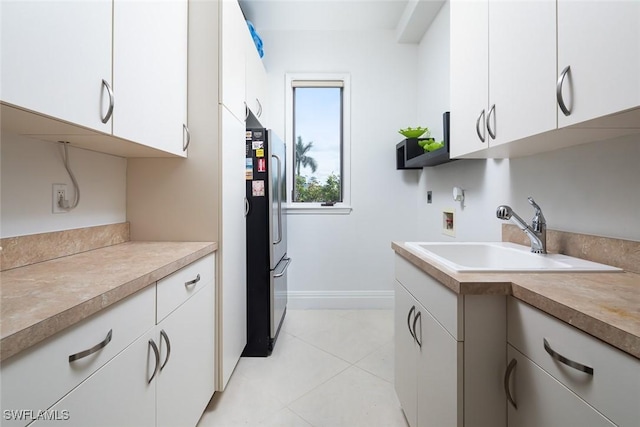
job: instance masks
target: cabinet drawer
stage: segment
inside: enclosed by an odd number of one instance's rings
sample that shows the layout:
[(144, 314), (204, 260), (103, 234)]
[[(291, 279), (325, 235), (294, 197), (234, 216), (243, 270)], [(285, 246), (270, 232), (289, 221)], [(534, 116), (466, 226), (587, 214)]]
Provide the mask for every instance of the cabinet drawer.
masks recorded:
[[(618, 425), (623, 426), (637, 426), (637, 421), (640, 417), (640, 406), (629, 402), (640, 402), (640, 360), (633, 357), (563, 322), (513, 298), (509, 298), (508, 307), (508, 342), (547, 372)], [(566, 358), (593, 369), (593, 376), (562, 363), (554, 358), (545, 350), (544, 339), (548, 343), (551, 349)]]
[(526, 357), (512, 347), (508, 345), (507, 352), (508, 360), (516, 362), (510, 378), (509, 393), (517, 405), (517, 409), (512, 405), (508, 403), (508, 422), (510, 426), (526, 427), (559, 426), (611, 427), (615, 426), (600, 413), (573, 393)]
[(417, 301), (425, 307), (431, 314), (456, 340), (461, 341), (464, 339), (463, 334), (463, 297), (456, 294), (438, 281), (419, 269), (401, 256), (395, 255), (395, 270), (396, 279), (415, 297)]
[(214, 255), (210, 254), (188, 265), (157, 282), (157, 323), (161, 321), (168, 315), (206, 285), (214, 281)]
[[(3, 426), (11, 426), (26, 425), (31, 419), (15, 420), (7, 420), (7, 410), (33, 410), (35, 415), (40, 410), (45, 410), (129, 345), (138, 337), (154, 326), (155, 302), (155, 286), (149, 286), (143, 290), (29, 349), (3, 362), (1, 369), (1, 398), (3, 417)], [(105, 340), (109, 330), (112, 338), (104, 347), (85, 357), (69, 362), (69, 356), (92, 348)]]

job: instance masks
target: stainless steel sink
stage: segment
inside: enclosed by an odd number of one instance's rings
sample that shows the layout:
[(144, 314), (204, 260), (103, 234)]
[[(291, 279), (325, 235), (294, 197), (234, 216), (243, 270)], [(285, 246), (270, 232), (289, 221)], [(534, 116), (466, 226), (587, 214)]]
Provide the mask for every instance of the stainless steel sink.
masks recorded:
[(532, 253), (529, 247), (506, 242), (461, 242), (457, 243), (437, 242), (410, 242), (405, 245), (426, 257), (445, 265), (456, 272), (596, 272), (604, 272), (623, 271), (622, 269), (560, 254), (540, 254)]

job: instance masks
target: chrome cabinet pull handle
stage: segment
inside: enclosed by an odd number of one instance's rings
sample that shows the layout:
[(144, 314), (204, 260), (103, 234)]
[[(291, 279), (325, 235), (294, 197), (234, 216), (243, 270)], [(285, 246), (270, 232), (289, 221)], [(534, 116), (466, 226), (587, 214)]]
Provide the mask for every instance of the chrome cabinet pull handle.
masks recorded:
[(517, 364), (517, 360), (514, 358), (509, 363), (505, 373), (504, 380), (504, 389), (508, 400), (511, 405), (517, 410), (517, 404), (513, 398), (510, 391), (509, 384), (511, 375)]
[(159, 370), (161, 371), (164, 368), (168, 361), (170, 357), (171, 350), (171, 346), (170, 341), (168, 336), (164, 330), (161, 330), (160, 335), (161, 335), (161, 339), (164, 339), (167, 345), (167, 353), (166, 357), (164, 361), (160, 366)]
[(565, 116), (570, 116), (571, 112), (566, 106), (562, 94), (562, 90), (565, 77), (571, 73), (570, 66), (566, 66), (559, 76), (556, 87), (556, 96), (558, 104), (561, 110)]
[(107, 334), (104, 340), (92, 347), (88, 349), (69, 356), (68, 359), (69, 363), (70, 363), (88, 356), (98, 351), (107, 346), (110, 342), (112, 338), (112, 328)]
[(196, 278), (192, 280), (185, 282), (185, 287), (188, 287), (197, 283), (201, 280), (200, 274), (197, 274)]
[(408, 313), (407, 320), (407, 325), (410, 333), (414, 340), (415, 342), (416, 338), (415, 335), (411, 327), (411, 322), (410, 320), (413, 312), (415, 312), (415, 306), (416, 305), (412, 306)]
[[(422, 346), (422, 334), (421, 317), (421, 313), (419, 310), (413, 320), (413, 329), (415, 340), (419, 347), (421, 348)], [(418, 335), (416, 329), (416, 325), (419, 318), (420, 320), (420, 325), (421, 329), (420, 338), (419, 340)]]
[(486, 137), (486, 136), (483, 131), (482, 135), (480, 132), (480, 122), (482, 119), (483, 123), (482, 127), (484, 130), (485, 126), (484, 118), (485, 114), (485, 110), (483, 109), (478, 118), (476, 124), (476, 131), (479, 138), (484, 144)]
[(148, 381), (149, 385), (159, 371), (160, 360), (160, 356), (158, 348), (153, 339), (149, 339), (149, 344), (154, 352), (155, 358), (155, 367), (153, 373), (151, 377)]
[(102, 81), (103, 87), (105, 87), (107, 90), (109, 97), (109, 107), (106, 114), (101, 120), (104, 125), (108, 122), (112, 115), (114, 107), (114, 95), (113, 91), (111, 87), (107, 81), (103, 79)]
[[(493, 104), (487, 116), (487, 119), (486, 124), (488, 132), (491, 138), (494, 139), (496, 138), (496, 134), (495, 130), (496, 126), (495, 115), (495, 104)], [(491, 118), (493, 114), (494, 124), (494, 129), (493, 131), (490, 125), (491, 125)]]
[(552, 349), (549, 344), (546, 338), (543, 338), (543, 342), (544, 348), (549, 355), (554, 359), (568, 366), (577, 370), (585, 373), (592, 376), (594, 375), (594, 369), (590, 367), (571, 360), (563, 356)]
[[(187, 125), (183, 124), (183, 151), (186, 151), (190, 144), (191, 138), (190, 131)], [(184, 138), (185, 134), (187, 138)]]

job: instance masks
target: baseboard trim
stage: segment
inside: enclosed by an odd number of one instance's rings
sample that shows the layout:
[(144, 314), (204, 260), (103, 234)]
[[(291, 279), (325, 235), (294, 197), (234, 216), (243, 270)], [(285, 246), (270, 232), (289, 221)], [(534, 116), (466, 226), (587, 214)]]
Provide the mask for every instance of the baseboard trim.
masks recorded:
[(387, 291), (288, 291), (288, 309), (392, 309), (394, 302), (394, 291), (391, 290)]

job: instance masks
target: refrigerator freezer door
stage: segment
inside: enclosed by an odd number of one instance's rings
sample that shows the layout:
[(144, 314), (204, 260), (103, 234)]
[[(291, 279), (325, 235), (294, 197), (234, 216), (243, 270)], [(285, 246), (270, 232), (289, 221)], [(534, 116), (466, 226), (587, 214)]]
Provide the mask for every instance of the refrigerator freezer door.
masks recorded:
[(271, 313), (270, 338), (275, 339), (285, 313), (287, 302), (287, 270), (291, 262), (291, 258), (289, 258), (285, 255), (272, 273), (271, 288), (270, 296), (271, 296)]

